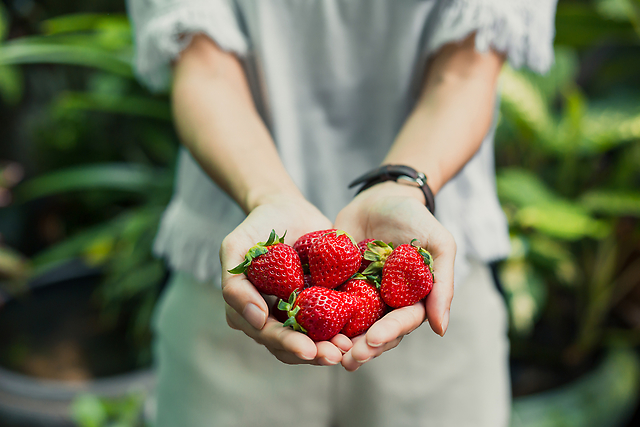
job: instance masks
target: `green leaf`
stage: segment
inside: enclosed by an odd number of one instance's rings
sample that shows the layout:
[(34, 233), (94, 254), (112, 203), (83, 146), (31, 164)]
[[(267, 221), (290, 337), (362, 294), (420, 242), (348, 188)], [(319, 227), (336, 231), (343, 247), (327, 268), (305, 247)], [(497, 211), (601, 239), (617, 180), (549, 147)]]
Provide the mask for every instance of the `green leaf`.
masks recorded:
[(107, 421), (108, 417), (106, 410), (99, 398), (93, 395), (87, 394), (81, 394), (72, 401), (71, 408), (71, 415), (75, 422), (79, 424), (80, 427), (103, 427)]
[(529, 79), (522, 73), (517, 72), (508, 66), (505, 66), (501, 74), (501, 106), (505, 113), (527, 128), (540, 140), (553, 140), (555, 128), (555, 124), (545, 98), (541, 90)]
[(279, 241), (279, 239), (274, 229), (273, 228), (267, 240), (264, 244), (264, 246), (270, 246), (274, 244)]
[(22, 97), (23, 89), (23, 81), (22, 74), (14, 66), (0, 65), (0, 94), (5, 103), (11, 105), (17, 104)]
[(525, 78), (537, 89), (542, 96), (547, 106), (551, 105), (565, 88), (572, 86), (579, 69), (579, 62), (577, 53), (574, 49), (564, 46), (556, 46), (554, 49), (554, 62), (549, 71), (543, 75), (523, 68), (518, 70), (517, 73)]
[(118, 233), (121, 227), (121, 223), (117, 220), (95, 226), (78, 233), (36, 254), (32, 259), (34, 270), (33, 275), (37, 276), (44, 273), (50, 268), (54, 267), (59, 263), (69, 259), (77, 257), (81, 255), (95, 242), (107, 239)]
[(49, 19), (42, 22), (42, 29), (45, 34), (51, 35), (83, 31), (102, 30), (111, 28), (118, 29), (126, 29), (130, 32), (130, 26), (126, 15), (118, 14), (102, 14), (80, 13), (78, 14), (70, 14)]
[(245, 259), (240, 264), (233, 268), (228, 270), (227, 271), (232, 274), (241, 274), (245, 273), (252, 260), (249, 256), (249, 254), (245, 255)]
[(554, 41), (556, 45), (567, 45), (579, 48), (589, 48), (605, 40), (631, 45), (637, 44), (637, 34), (631, 22), (615, 21), (602, 16), (589, 3), (571, 2), (560, 2), (557, 7), (555, 28), (556, 32)]
[(640, 192), (626, 191), (602, 190), (594, 190), (583, 195), (580, 201), (585, 208), (594, 213), (612, 216), (631, 216), (640, 217)]
[(288, 312), (292, 307), (291, 303), (285, 301), (281, 299), (278, 301), (277, 307), (279, 310)]
[(556, 201), (537, 205), (527, 206), (518, 211), (514, 218), (515, 223), (524, 228), (532, 228), (546, 235), (566, 240), (576, 240), (587, 237), (599, 239), (606, 237), (611, 230), (610, 225), (603, 221), (594, 219), (578, 206), (562, 201)]
[(0, 46), (0, 65), (8, 65), (42, 63), (51, 63), (92, 67), (133, 79), (134, 75), (130, 58), (124, 59), (114, 53), (88, 46), (70, 45), (59, 45), (42, 43), (38, 44), (30, 44), (27, 39), (22, 39), (18, 42), (11, 42)]
[(111, 163), (76, 167), (54, 172), (34, 178), (25, 182), (17, 187), (15, 193), (17, 201), (24, 202), (47, 196), (73, 191), (105, 189), (110, 190), (133, 192), (142, 195), (149, 195), (150, 190), (163, 186), (170, 185), (170, 178), (167, 172), (142, 165)]
[(605, 151), (623, 143), (640, 139), (640, 103), (638, 99), (624, 101), (615, 99), (609, 99), (593, 104), (587, 111), (583, 118), (582, 126), (583, 138), (581, 149), (588, 153), (596, 153)]
[(581, 271), (577, 262), (567, 243), (553, 239), (543, 235), (535, 234), (528, 239), (529, 253), (529, 257), (535, 265), (549, 270), (560, 283), (568, 285), (575, 285), (581, 275)]
[(7, 36), (9, 28), (10, 23), (9, 20), (9, 15), (3, 3), (0, 3), (0, 41), (4, 41)]
[(525, 206), (549, 202), (557, 199), (559, 197), (554, 194), (538, 176), (531, 171), (520, 168), (503, 168), (498, 172), (497, 179), (498, 194), (501, 200), (513, 203), (517, 206)]
[(0, 277), (12, 279), (19, 279), (25, 276), (29, 267), (27, 260), (22, 254), (10, 248), (0, 244)]
[(128, 271), (122, 277), (118, 277), (117, 280), (111, 280), (105, 285), (108, 287), (117, 287), (117, 292), (111, 291), (110, 298), (118, 297), (125, 299), (129, 299), (150, 289), (156, 289), (165, 273), (162, 263), (157, 260), (153, 260), (141, 265), (137, 265), (132, 269)]
[(160, 100), (149, 97), (128, 95), (128, 96), (93, 93), (65, 92), (57, 100), (53, 107), (57, 114), (63, 114), (69, 111), (94, 111), (144, 117), (172, 122), (172, 115), (170, 105), (164, 100)]
[(501, 264), (499, 271), (500, 279), (505, 291), (512, 325), (515, 332), (521, 335), (526, 335), (532, 332), (534, 324), (541, 314), (547, 298), (547, 290), (542, 278), (530, 264), (523, 260), (511, 260), (511, 259)]

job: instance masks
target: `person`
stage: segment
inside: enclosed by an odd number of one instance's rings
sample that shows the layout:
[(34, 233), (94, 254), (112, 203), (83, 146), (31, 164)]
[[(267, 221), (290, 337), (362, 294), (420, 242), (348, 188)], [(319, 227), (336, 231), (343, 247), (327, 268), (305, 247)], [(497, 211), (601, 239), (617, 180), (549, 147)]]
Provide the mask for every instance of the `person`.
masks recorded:
[[(136, 34), (137, 70), (141, 80), (154, 91), (171, 90), (175, 125), (182, 142), (174, 197), (166, 210), (155, 243), (154, 252), (166, 259), (173, 272), (171, 282), (154, 315), (158, 371), (156, 426), (271, 426), (286, 423), (304, 426), (507, 426), (510, 403), (506, 309), (492, 282), (487, 263), (505, 256), (509, 249), (507, 226), (496, 196), (493, 157), (493, 136), (497, 119), (499, 75), (504, 60), (542, 72), (551, 65), (555, 0), (413, 0), (400, 2), (389, 0), (129, 0), (128, 6)], [(269, 312), (269, 304), (243, 276), (226, 272), (241, 261), (247, 249), (276, 230), (290, 245), (305, 232), (336, 227), (347, 231), (357, 240), (374, 238), (401, 244), (416, 238), (434, 255), (435, 284), (426, 301), (388, 313), (364, 334), (351, 340), (343, 335), (316, 344), (305, 335), (283, 327)], [(402, 180), (381, 182), (356, 195), (346, 184), (380, 165), (404, 165), (424, 173), (436, 200), (436, 217), (426, 207), (425, 193)]]

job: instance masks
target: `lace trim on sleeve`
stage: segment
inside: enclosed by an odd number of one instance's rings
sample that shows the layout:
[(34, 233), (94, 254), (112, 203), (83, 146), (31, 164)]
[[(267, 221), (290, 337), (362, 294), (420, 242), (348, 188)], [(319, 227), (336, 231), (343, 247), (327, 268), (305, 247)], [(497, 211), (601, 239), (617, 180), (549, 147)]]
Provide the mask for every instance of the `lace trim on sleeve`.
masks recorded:
[(439, 13), (435, 29), (432, 33), (427, 44), (427, 55), (437, 52), (445, 44), (461, 40), (475, 31), (476, 50), (486, 52), (490, 48), (505, 53), (512, 66), (516, 68), (526, 66), (534, 71), (542, 73), (549, 69), (553, 61), (554, 18), (557, 0), (442, 0), (439, 6)]
[[(192, 33), (204, 33), (219, 45), (222, 50), (233, 52), (241, 56), (246, 54), (248, 48), (246, 38), (240, 29), (232, 7), (226, 1), (217, 1), (177, 3), (157, 11), (146, 19), (136, 23), (136, 69), (139, 79), (153, 91), (158, 92), (168, 89), (171, 79), (171, 73), (170, 64), (190, 42)], [(138, 16), (144, 16), (146, 11), (139, 11)]]

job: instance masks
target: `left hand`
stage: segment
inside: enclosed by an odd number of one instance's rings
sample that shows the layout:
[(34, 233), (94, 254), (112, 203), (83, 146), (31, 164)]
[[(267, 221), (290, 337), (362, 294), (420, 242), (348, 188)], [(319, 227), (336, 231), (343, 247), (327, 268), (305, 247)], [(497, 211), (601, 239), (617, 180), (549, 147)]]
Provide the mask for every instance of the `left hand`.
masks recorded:
[(426, 299), (411, 306), (393, 310), (378, 321), (364, 334), (353, 339), (353, 347), (343, 356), (342, 364), (348, 371), (354, 371), (367, 361), (397, 346), (404, 336), (414, 330), (427, 319), (434, 333), (443, 336), (448, 326), (450, 305), (453, 297), (453, 268), (456, 250), (456, 245), (452, 236), (435, 218), (424, 205), (424, 196), (419, 188), (392, 182), (386, 182), (374, 186), (361, 193), (338, 214), (334, 227), (348, 232), (357, 241), (372, 238), (399, 245), (415, 239), (433, 255), (434, 285)]

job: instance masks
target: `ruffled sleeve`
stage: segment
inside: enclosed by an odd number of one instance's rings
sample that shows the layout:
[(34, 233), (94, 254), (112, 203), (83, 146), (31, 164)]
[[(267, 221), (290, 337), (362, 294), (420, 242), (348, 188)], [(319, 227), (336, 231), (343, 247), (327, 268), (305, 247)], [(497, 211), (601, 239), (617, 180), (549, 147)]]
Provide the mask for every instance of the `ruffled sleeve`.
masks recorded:
[(435, 13), (433, 30), (429, 35), (427, 43), (427, 55), (437, 52), (445, 44), (461, 40), (475, 31), (476, 50), (486, 52), (490, 47), (506, 55), (511, 65), (516, 68), (524, 66), (541, 73), (546, 72), (553, 63), (554, 20), (557, 0), (440, 0)]
[(128, 11), (134, 28), (136, 49), (135, 67), (140, 81), (153, 91), (157, 92), (167, 90), (171, 80), (170, 62), (190, 43), (190, 35), (196, 33), (204, 33), (217, 43), (221, 49), (235, 53), (240, 56), (245, 55), (248, 48), (247, 39), (239, 24), (237, 13), (231, 0), (127, 0)]

